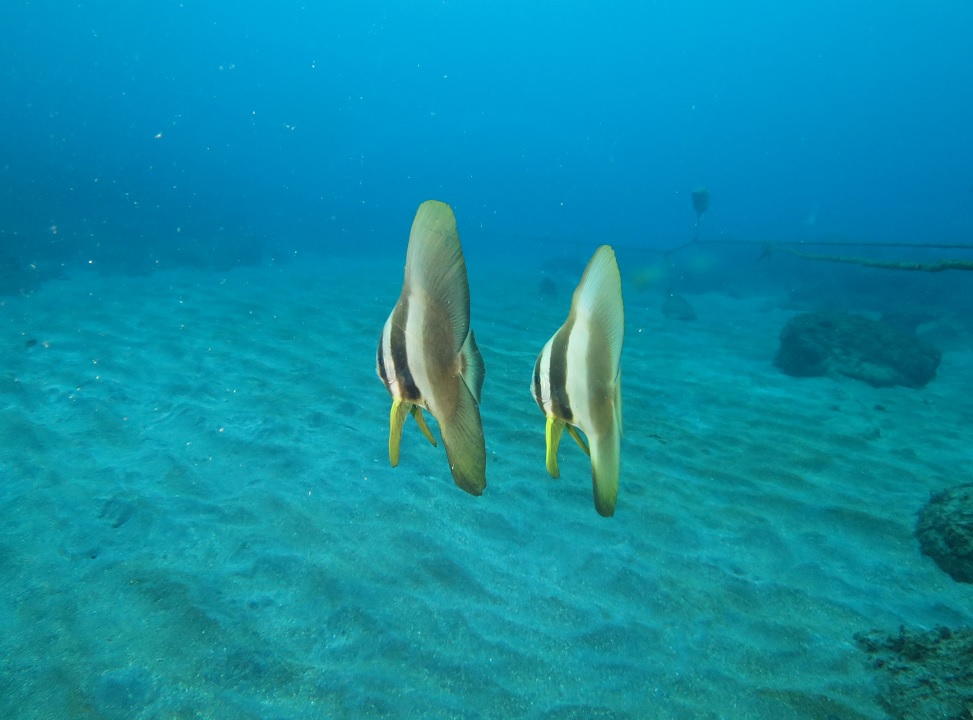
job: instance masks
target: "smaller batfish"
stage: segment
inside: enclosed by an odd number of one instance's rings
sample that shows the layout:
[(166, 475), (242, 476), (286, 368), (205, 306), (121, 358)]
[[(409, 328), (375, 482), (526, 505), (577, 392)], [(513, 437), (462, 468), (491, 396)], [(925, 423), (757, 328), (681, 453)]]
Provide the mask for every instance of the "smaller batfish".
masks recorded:
[[(565, 428), (591, 459), (595, 508), (603, 516), (613, 516), (616, 501), (620, 468), (620, 443), (622, 424), (620, 362), (624, 331), (624, 316), (620, 276), (614, 252), (608, 245), (599, 247), (589, 262), (574, 293), (568, 318), (543, 348), (535, 364), (532, 386), (533, 397), (547, 418), (546, 437), (546, 465), (551, 477), (559, 478), (557, 455), (562, 432)], [(587, 437), (590, 449), (579, 433), (579, 428)]]
[(454, 482), (469, 494), (480, 495), (486, 485), (485, 472), (486, 456), (479, 406), (484, 374), (484, 364), (469, 326), (470, 302), (466, 267), (453, 212), (447, 204), (429, 200), (420, 205), (412, 226), (407, 253), (404, 282), (399, 300), (385, 324), (377, 350), (377, 372), (393, 399), (390, 417), (389, 458), (393, 467), (398, 465), (403, 426), (409, 413), (415, 418), (423, 434), (435, 446), (436, 442), (425, 421), (422, 410), (427, 409), (438, 422)]

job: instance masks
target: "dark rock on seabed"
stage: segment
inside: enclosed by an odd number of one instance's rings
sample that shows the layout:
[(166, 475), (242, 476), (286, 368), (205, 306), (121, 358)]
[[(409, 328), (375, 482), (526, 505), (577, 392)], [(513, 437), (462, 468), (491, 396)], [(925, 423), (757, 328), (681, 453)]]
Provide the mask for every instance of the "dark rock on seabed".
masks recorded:
[(922, 552), (933, 559), (941, 569), (958, 582), (973, 583), (973, 484), (962, 484), (936, 494), (920, 512), (916, 532)]
[(941, 352), (914, 336), (884, 323), (853, 314), (834, 312), (817, 312), (797, 315), (786, 324), (781, 333), (779, 350), (774, 362), (785, 373), (798, 377), (842, 375), (860, 380), (876, 387), (901, 385), (920, 389), (933, 379), (941, 359)]
[(950, 629), (943, 627), (928, 631), (902, 627), (895, 634), (876, 630), (855, 634), (855, 640), (859, 648), (871, 657), (873, 668), (884, 676), (880, 688), (879, 701), (892, 719), (913, 720), (919, 718), (940, 718), (944, 720), (969, 720), (973, 713), (973, 628)]
[(697, 316), (695, 311), (687, 300), (682, 296), (669, 292), (661, 308), (663, 314), (666, 318), (687, 321), (696, 320)]

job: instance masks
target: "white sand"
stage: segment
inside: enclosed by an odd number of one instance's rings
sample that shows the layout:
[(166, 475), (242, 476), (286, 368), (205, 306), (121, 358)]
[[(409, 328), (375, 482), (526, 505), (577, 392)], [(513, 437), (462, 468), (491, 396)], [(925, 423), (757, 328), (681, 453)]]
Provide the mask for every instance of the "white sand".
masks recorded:
[(442, 447), (432, 448), (409, 421), (400, 466), (392, 470), (387, 459), (389, 397), (374, 372), (377, 337), (400, 289), (402, 258), (363, 261), (297, 262), (216, 273), (163, 272), (140, 278), (101, 277), (95, 271), (43, 285), (33, 296), (0, 299), (0, 718), (545, 718), (879, 718), (878, 680), (852, 639), (860, 629), (973, 624), (973, 586), (956, 584), (919, 552), (913, 533), (916, 513), (932, 491), (973, 479), (973, 346), (964, 342), (945, 354), (938, 378), (925, 389), (874, 389), (849, 379), (790, 379), (770, 364), (788, 312), (769, 300), (690, 295), (700, 321), (665, 321), (658, 295), (626, 289), (623, 474), (616, 518), (603, 520), (593, 509), (587, 460), (568, 438), (562, 444), (560, 481), (544, 473), (544, 420), (528, 392), (534, 357), (567, 313), (570, 287), (554, 300), (539, 297), (536, 276), (472, 267), (473, 324), (487, 367), (482, 409), (489, 458), (487, 491), (476, 499), (453, 486)]

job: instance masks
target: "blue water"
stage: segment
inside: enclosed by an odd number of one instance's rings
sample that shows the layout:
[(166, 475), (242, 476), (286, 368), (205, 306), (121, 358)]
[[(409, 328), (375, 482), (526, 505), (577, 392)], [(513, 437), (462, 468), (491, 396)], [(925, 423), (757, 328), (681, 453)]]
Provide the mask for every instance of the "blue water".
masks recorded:
[(938, 2), (919, 10), (913, 3), (767, 2), (676, 6), (627, 2), (288, 2), (245, 5), (212, 1), (139, 4), (10, 0), (0, 8), (0, 115), (2, 163), (0, 238), (33, 261), (49, 253), (68, 262), (142, 263), (132, 242), (166, 257), (174, 245), (231, 239), (221, 251), (245, 260), (264, 249), (398, 243), (416, 205), (430, 196), (451, 202), (469, 233), (481, 231), (487, 239), (523, 238), (539, 243), (610, 241), (617, 245), (667, 247), (692, 237), (691, 188), (706, 184), (713, 195), (703, 237), (779, 241), (822, 239), (885, 242), (967, 242), (973, 229), (973, 57), (973, 6), (966, 2)]
[[(880, 683), (851, 639), (859, 630), (970, 624), (970, 595), (915, 548), (914, 517), (930, 494), (969, 477), (973, 286), (969, 272), (899, 272), (863, 264), (973, 259), (973, 3), (835, 2), (686, 3), (482, 0), (297, 2), (5, 0), (0, 11), (0, 710), (25, 718), (543, 718), (881, 718)], [(454, 207), (470, 272), (473, 323), (487, 366), (483, 413), (488, 452), (488, 491), (475, 501), (452, 487), (443, 454), (408, 427), (400, 468), (387, 466), (388, 397), (374, 374), (375, 342), (399, 291), (409, 225), (420, 202), (433, 197)], [(543, 474), (543, 421), (528, 393), (533, 358), (564, 317), (585, 261), (602, 242), (616, 247), (626, 303), (624, 466), (617, 517), (602, 521), (591, 508), (587, 459), (566, 440), (558, 484)], [(781, 327), (796, 311), (837, 308), (913, 319), (944, 353), (938, 377), (923, 390), (869, 387), (843, 377), (796, 381), (772, 367)], [(687, 295), (699, 316), (697, 323), (667, 322), (659, 311), (666, 289)], [(705, 185), (712, 199), (697, 228), (697, 222), (689, 193)], [(787, 252), (859, 258), (843, 265)]]

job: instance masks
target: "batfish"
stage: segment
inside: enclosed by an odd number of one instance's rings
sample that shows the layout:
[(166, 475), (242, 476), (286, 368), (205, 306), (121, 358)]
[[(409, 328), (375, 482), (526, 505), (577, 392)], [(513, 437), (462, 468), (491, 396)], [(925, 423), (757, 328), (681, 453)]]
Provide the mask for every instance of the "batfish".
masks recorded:
[[(600, 246), (589, 262), (574, 293), (568, 318), (543, 348), (535, 364), (531, 389), (534, 399), (547, 418), (546, 435), (546, 466), (552, 478), (559, 478), (557, 454), (561, 435), (565, 428), (591, 460), (595, 508), (603, 516), (613, 516), (619, 483), (622, 418), (620, 359), (624, 334), (624, 316), (620, 276), (614, 252), (610, 246)], [(587, 436), (588, 445), (578, 431)]]
[(486, 454), (479, 405), (485, 369), (470, 326), (470, 301), (467, 271), (453, 212), (447, 204), (431, 200), (420, 205), (413, 223), (407, 251), (404, 282), (400, 296), (383, 329), (377, 351), (377, 372), (393, 399), (390, 417), (389, 456), (393, 468), (399, 463), (401, 436), (406, 417), (411, 413), (428, 441), (437, 446), (421, 410), (426, 409), (437, 420), (455, 484), (470, 494), (480, 495), (485, 487)]

